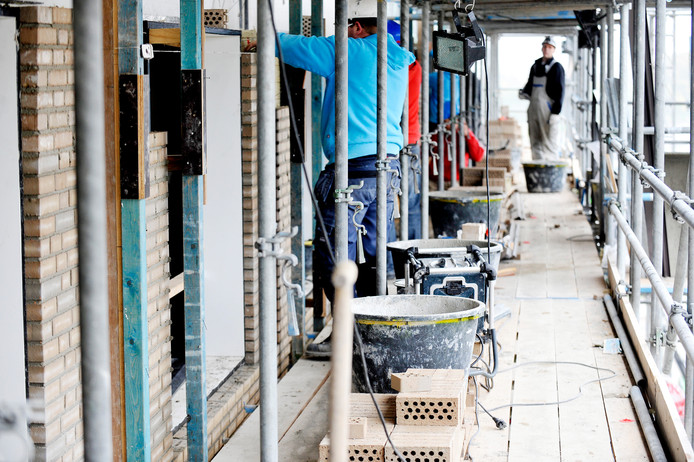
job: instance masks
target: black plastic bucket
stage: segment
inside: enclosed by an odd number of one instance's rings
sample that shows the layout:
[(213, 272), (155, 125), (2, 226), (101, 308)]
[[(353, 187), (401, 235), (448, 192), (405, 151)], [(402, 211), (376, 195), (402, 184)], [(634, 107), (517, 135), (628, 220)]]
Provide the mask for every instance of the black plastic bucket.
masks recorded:
[(430, 214), (434, 232), (436, 236), (455, 238), (463, 223), (487, 223), (487, 204), (490, 208), (489, 222), (487, 226), (491, 233), (491, 236), (495, 236), (498, 230), (500, 209), (505, 194), (498, 192), (490, 192), (489, 202), (485, 193), (481, 193), (450, 189), (446, 191), (433, 191), (429, 193), (429, 200)]
[[(404, 372), (410, 368), (445, 369), (455, 369), (468, 370), (470, 366), (478, 320), (484, 313), (485, 305), (477, 300), (457, 297), (430, 295), (399, 295), (357, 298), (351, 302), (356, 324), (361, 337), (369, 377), (374, 393), (396, 393), (390, 386), (391, 373)], [(353, 349), (353, 388), (358, 392), (368, 392), (358, 344), (355, 338)]]
[(462, 259), (467, 255), (467, 246), (471, 245), (475, 245), (479, 247), (485, 260), (490, 263), (498, 271), (501, 254), (503, 247), (499, 242), (491, 241), (490, 251), (492, 256), (491, 263), (487, 255), (487, 241), (452, 239), (419, 239), (415, 240), (395, 241), (387, 244), (387, 249), (391, 252), (394, 266), (395, 276), (398, 280), (405, 277), (404, 265), (407, 263), (407, 250), (413, 248), (418, 249), (418, 256), (435, 257), (447, 258), (448, 257)]
[(540, 193), (559, 192), (563, 190), (566, 179), (567, 168), (569, 164), (567, 161), (559, 160), (535, 160), (537, 161), (524, 162), (523, 165), (526, 181), (527, 190), (531, 193)]

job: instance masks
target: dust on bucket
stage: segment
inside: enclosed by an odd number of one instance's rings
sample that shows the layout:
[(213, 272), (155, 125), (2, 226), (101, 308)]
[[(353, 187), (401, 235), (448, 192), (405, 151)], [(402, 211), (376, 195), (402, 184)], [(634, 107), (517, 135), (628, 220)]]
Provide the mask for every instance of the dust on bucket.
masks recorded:
[(450, 189), (445, 191), (433, 191), (429, 193), (429, 200), (430, 214), (435, 235), (445, 237), (456, 237), (458, 231), (464, 223), (487, 223), (488, 216), (487, 211), (489, 203), (489, 222), (487, 226), (491, 233), (491, 236), (495, 236), (498, 230), (500, 209), (505, 194), (498, 192), (490, 192), (490, 197), (487, 201), (486, 193)]
[[(447, 369), (469, 369), (478, 321), (485, 311), (485, 304), (474, 299), (433, 295), (393, 295), (358, 298), (352, 301), (352, 307), (356, 325), (360, 334), (369, 377), (374, 393), (394, 393), (390, 386), (390, 377), (393, 372), (403, 372), (410, 368)], [(353, 348), (353, 388), (358, 392), (368, 392), (358, 343), (355, 337)]]
[(564, 160), (533, 160), (535, 161), (523, 162), (523, 167), (526, 180), (526, 184), (528, 192), (533, 193), (559, 192), (563, 190), (566, 178), (566, 171), (569, 164)]

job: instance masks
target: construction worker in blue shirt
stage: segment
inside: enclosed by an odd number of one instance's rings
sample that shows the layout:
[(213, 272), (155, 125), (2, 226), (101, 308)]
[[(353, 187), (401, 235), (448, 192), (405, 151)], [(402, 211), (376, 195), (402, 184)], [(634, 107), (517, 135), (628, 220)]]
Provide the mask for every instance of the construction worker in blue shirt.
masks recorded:
[[(377, 11), (376, 0), (350, 0), (348, 9), (348, 131), (349, 185), (357, 185), (363, 181), (363, 187), (352, 192), (352, 200), (363, 203), (364, 209), (355, 215), (355, 206), (350, 206), (349, 219), (349, 258), (356, 261), (358, 232), (351, 220), (366, 227), (366, 235), (362, 237), (366, 263), (359, 265), (359, 277), (355, 288), (357, 296), (376, 295), (376, 220), (377, 102)], [(285, 63), (325, 77), (326, 81), (322, 112), (321, 129), (323, 152), (328, 162), (315, 185), (315, 193), (331, 245), (334, 244), (335, 218), (334, 178), (335, 144), (335, 37), (307, 37), (280, 33), (279, 42)], [(400, 122), (408, 84), (408, 67), (414, 60), (414, 54), (402, 49), (390, 35), (387, 46), (387, 151), (391, 169), (399, 170), (398, 155), (403, 146), (403, 135)], [(323, 233), (318, 223), (314, 242), (314, 287), (321, 287), (329, 299), (333, 300), (334, 290), (330, 280), (334, 264), (329, 255)], [(399, 176), (389, 172), (387, 202), (388, 226), (393, 226), (394, 196), (399, 187)], [(329, 354), (329, 343), (323, 341), (324, 353)]]

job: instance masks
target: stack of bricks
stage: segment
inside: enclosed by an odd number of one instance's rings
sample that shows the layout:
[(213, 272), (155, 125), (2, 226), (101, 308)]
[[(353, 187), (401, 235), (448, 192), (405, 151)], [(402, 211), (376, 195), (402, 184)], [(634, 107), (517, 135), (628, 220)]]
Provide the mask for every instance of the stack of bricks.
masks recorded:
[(170, 261), (169, 250), (168, 172), (167, 159), (167, 132), (157, 132), (149, 134), (149, 151), (150, 195), (146, 200), (146, 226), (148, 317), (149, 341), (149, 367), (151, 454), (152, 460), (167, 460), (171, 458), (173, 439), (172, 432), (171, 369), (171, 320), (169, 300)]
[(494, 120), (489, 122), (489, 141), (488, 145), (490, 149), (515, 148), (520, 148), (522, 144), (522, 131), (518, 122), (512, 118)]
[(226, 28), (228, 23), (228, 15), (227, 10), (223, 9), (204, 9), (204, 23), (205, 27), (222, 28)]
[(257, 75), (257, 53), (241, 53), (241, 96), (242, 112), (241, 116), (242, 130), (243, 237), (244, 299), (244, 319), (245, 363), (250, 364), (257, 364), (259, 360), (259, 281), (258, 253), (255, 244), (259, 237), (258, 188), (257, 112), (257, 93), (256, 89)]
[[(401, 392), (396, 395), (377, 395), (387, 423), (387, 430), (391, 440), (407, 462), (460, 462), (465, 440), (464, 415), (468, 378), (466, 370), (437, 369), (409, 369), (406, 373), (393, 374), (392, 387)], [(363, 403), (370, 399), (369, 395), (352, 395), (352, 404), (349, 419), (351, 437), (348, 442), (349, 460), (399, 462), (383, 431), (380, 421)], [(329, 436), (325, 436), (319, 447), (319, 460), (328, 462), (330, 446)]]
[[(278, 232), (287, 232), (291, 230), (291, 194), (290, 171), (290, 116), (288, 107), (281, 107), (276, 110), (276, 191)], [(277, 327), (278, 355), (278, 376), (282, 377), (289, 370), (291, 355), (291, 339), (288, 335), (288, 292), (281, 279), (284, 266), (286, 261), (279, 259), (277, 267), (277, 315), (278, 323)], [(291, 253), (291, 239), (286, 239), (280, 244), (281, 252), (287, 254)], [(288, 279), (291, 280), (291, 269), (288, 269)]]
[[(477, 167), (466, 167), (462, 169), (462, 186), (486, 186), (486, 167), (475, 166)], [(506, 169), (501, 167), (492, 167), (490, 166), (488, 170), (489, 182), (489, 186), (494, 187), (499, 187), (506, 188)]]
[(36, 448), (36, 460), (80, 460), (83, 456), (83, 438), (80, 375), (80, 340), (78, 294), (78, 268), (75, 155), (74, 148), (74, 93), (72, 13), (70, 9), (32, 6), (20, 9), (19, 32), (20, 99), (23, 192), (24, 248), (29, 396), (40, 410), (38, 421), (31, 425), (30, 432)]

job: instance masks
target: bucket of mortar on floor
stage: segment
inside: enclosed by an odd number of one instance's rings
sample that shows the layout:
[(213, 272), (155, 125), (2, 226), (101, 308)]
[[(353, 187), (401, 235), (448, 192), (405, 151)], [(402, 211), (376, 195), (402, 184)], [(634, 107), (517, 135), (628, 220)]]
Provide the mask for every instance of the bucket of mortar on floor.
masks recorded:
[[(357, 298), (351, 302), (357, 328), (360, 334), (369, 377), (373, 391), (377, 393), (395, 393), (390, 386), (391, 373), (405, 372), (408, 368), (446, 369), (469, 370), (478, 320), (484, 313), (485, 305), (477, 300), (450, 296), (393, 295)], [(353, 389), (357, 392), (368, 392), (358, 343), (355, 337), (353, 347)]]
[[(433, 191), (429, 193), (429, 199), (430, 215), (435, 235), (441, 237), (456, 237), (463, 223), (485, 223), (493, 236), (497, 235), (501, 205), (504, 197), (503, 193), (490, 191), (490, 197), (488, 202), (486, 193), (451, 189), (444, 191)], [(487, 209), (488, 203), (490, 208), (489, 223), (487, 223)]]
[(535, 160), (533, 161), (523, 162), (523, 167), (526, 180), (526, 184), (528, 192), (533, 193), (559, 192), (563, 190), (566, 180), (566, 176), (569, 164), (567, 160)]

